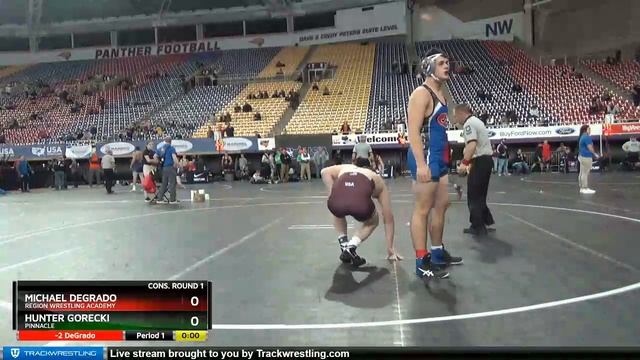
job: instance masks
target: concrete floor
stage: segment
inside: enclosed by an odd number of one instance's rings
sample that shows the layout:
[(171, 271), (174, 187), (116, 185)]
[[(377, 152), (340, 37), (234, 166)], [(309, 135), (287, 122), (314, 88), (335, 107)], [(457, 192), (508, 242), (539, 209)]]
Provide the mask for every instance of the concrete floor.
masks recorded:
[[(0, 199), (0, 295), (0, 345), (16, 344), (10, 317), (12, 279), (211, 280), (214, 284), (214, 327), (206, 344), (221, 346), (566, 346), (638, 346), (640, 330), (640, 264), (638, 235), (640, 228), (640, 177), (634, 174), (592, 174), (595, 195), (579, 195), (574, 175), (543, 174), (527, 177), (493, 177), (489, 196), (498, 231), (486, 239), (476, 239), (461, 233), (469, 218), (465, 200), (453, 203), (448, 213), (444, 242), (452, 253), (463, 256), (466, 264), (451, 269), (451, 277), (426, 287), (414, 274), (414, 256), (407, 225), (413, 205), (408, 179), (390, 180), (396, 219), (396, 247), (406, 260), (394, 264), (385, 260), (384, 232), (381, 226), (358, 251), (369, 263), (355, 272), (339, 263), (337, 241), (325, 203), (325, 191), (319, 180), (309, 184), (252, 185), (238, 182), (203, 185), (214, 199), (205, 205), (184, 201), (176, 206), (144, 204), (141, 193), (130, 193), (128, 188), (116, 186), (117, 195), (107, 196), (103, 189), (37, 190), (29, 194), (13, 193)], [(180, 191), (179, 198), (188, 200), (188, 191)]]

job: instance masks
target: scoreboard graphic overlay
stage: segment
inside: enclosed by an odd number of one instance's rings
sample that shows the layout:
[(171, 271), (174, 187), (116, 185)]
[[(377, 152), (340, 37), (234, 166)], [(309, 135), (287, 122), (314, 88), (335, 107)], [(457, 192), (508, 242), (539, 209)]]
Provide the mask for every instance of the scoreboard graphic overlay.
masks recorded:
[(13, 286), (13, 328), (17, 333), (17, 339), (22, 341), (205, 341), (212, 322), (212, 283), (208, 281), (14, 281)]

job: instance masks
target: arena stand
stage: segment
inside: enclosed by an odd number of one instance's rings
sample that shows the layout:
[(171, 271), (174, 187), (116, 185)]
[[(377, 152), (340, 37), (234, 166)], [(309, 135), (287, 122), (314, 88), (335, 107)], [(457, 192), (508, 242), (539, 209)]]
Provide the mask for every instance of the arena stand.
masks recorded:
[[(548, 116), (541, 103), (536, 104), (536, 99), (525, 89), (519, 93), (513, 92), (512, 87), (516, 82), (501, 63), (488, 52), (481, 41), (475, 40), (452, 40), (448, 41), (423, 42), (417, 44), (417, 52), (422, 59), (428, 50), (434, 47), (439, 48), (446, 52), (451, 58), (450, 79), (449, 88), (455, 102), (468, 102), (477, 113), (486, 113), (495, 120), (495, 126), (499, 126), (497, 120), (502, 118), (507, 111), (514, 111), (522, 126), (527, 124), (528, 112), (530, 107), (535, 104), (539, 107), (542, 119)], [(481, 100), (476, 93), (480, 90), (492, 95), (492, 100)], [(456, 69), (461, 69), (463, 66), (473, 70), (471, 73), (457, 73)]]
[(640, 84), (640, 63), (636, 61), (630, 61), (612, 65), (604, 63), (603, 61), (592, 61), (583, 62), (584, 65), (588, 66), (591, 70), (608, 79), (617, 85), (629, 91), (631, 91), (635, 85)]
[[(179, 91), (179, 80), (168, 75), (176, 64), (185, 61), (187, 55), (177, 55), (173, 56), (131, 58), (125, 59), (101, 60), (96, 62), (80, 76), (80, 80), (95, 75), (107, 75), (119, 82), (126, 79), (129, 83), (112, 84), (102, 91), (98, 88), (92, 95), (86, 95), (76, 91), (84, 84), (76, 81), (69, 85), (61, 84), (55, 91), (66, 89), (76, 101), (84, 106), (75, 113), (54, 94), (41, 98), (34, 111), (46, 111), (36, 119), (29, 121), (29, 129), (9, 130), (8, 139), (14, 143), (53, 142), (69, 139), (93, 127), (97, 128), (97, 133), (93, 140), (104, 140), (140, 118), (157, 104)], [(99, 103), (100, 97), (105, 99), (105, 109), (101, 111)]]
[[(232, 116), (231, 124), (234, 128), (234, 136), (254, 136), (256, 132), (262, 136), (270, 134), (275, 126), (281, 118), (290, 105), (288, 101), (281, 97), (272, 98), (272, 94), (276, 91), (283, 91), (287, 93), (290, 91), (299, 91), (301, 84), (298, 82), (289, 81), (285, 82), (265, 82), (248, 84), (233, 100), (229, 101), (225, 108), (218, 112), (216, 112), (216, 116), (208, 123), (202, 126), (194, 133), (194, 137), (206, 137), (209, 125), (214, 130), (219, 116), (228, 112)], [(247, 99), (248, 95), (257, 93), (260, 91), (265, 91), (269, 94), (269, 98), (265, 99)], [(242, 106), (246, 103), (252, 106), (252, 111), (248, 112), (235, 112), (233, 108), (237, 105)], [(258, 111), (261, 116), (261, 120), (255, 120), (254, 116)]]
[[(271, 78), (277, 76), (288, 76), (293, 74), (298, 68), (309, 50), (307, 47), (287, 47), (281, 49), (273, 58), (267, 66), (262, 70), (258, 76), (258, 78)], [(278, 66), (279, 63), (284, 66)]]
[[(226, 84), (213, 87), (198, 87), (194, 89), (174, 102), (168, 107), (160, 111), (151, 117), (151, 123), (153, 128), (160, 126), (165, 134), (175, 136), (180, 135), (184, 137), (189, 137), (194, 129), (198, 129), (211, 118), (212, 114), (217, 113), (233, 100), (247, 84)], [(155, 132), (145, 133), (145, 140), (161, 137)], [(171, 122), (176, 122), (175, 126), (171, 126)], [(204, 133), (206, 137), (206, 125)]]
[[(237, 77), (256, 77), (281, 49), (278, 48), (234, 50), (190, 55), (171, 55), (155, 57), (126, 58), (89, 61), (76, 61), (40, 64), (3, 79), (1, 84), (46, 81), (53, 93), (45, 96), (38, 96), (35, 101), (25, 99), (23, 91), (16, 90), (12, 96), (3, 96), (0, 105), (14, 104), (17, 109), (0, 111), (0, 121), (5, 127), (16, 118), (23, 128), (5, 130), (7, 141), (14, 144), (56, 142), (71, 139), (93, 127), (97, 130), (94, 140), (104, 140), (114, 138), (157, 108), (165, 105), (183, 91), (181, 76), (189, 77), (199, 66), (216, 68), (222, 75)], [(88, 79), (95, 75), (107, 75), (114, 79), (129, 79), (133, 86), (109, 86), (100, 84), (91, 96), (75, 93), (88, 83)], [(55, 95), (64, 89), (68, 91), (83, 107), (74, 113)], [(101, 97), (105, 99), (105, 109), (101, 110), (98, 102)], [(37, 118), (29, 119), (32, 113), (39, 113)], [(152, 135), (140, 134), (145, 138)]]
[[(278, 71), (277, 62), (285, 63), (284, 71), (287, 75), (296, 70), (310, 49), (292, 47), (219, 51), (199, 54), (45, 63), (22, 68), (10, 67), (1, 69), (0, 88), (14, 84), (11, 93), (0, 95), (0, 106), (14, 105), (15, 109), (0, 111), (0, 125), (6, 128), (15, 118), (22, 127), (4, 130), (7, 142), (16, 144), (43, 143), (77, 140), (78, 136), (92, 128), (96, 130), (93, 140), (112, 140), (149, 116), (151, 129), (161, 125), (166, 133), (176, 136), (206, 136), (207, 127), (214, 114), (230, 111), (236, 136), (269, 135), (290, 105), (283, 98), (256, 99), (248, 100), (254, 110), (249, 113), (234, 113), (233, 108), (236, 103), (244, 105), (248, 93), (299, 90), (302, 84), (290, 82), (246, 83), (253, 78), (271, 77)], [(601, 95), (606, 89), (586, 78), (581, 79), (560, 75), (568, 67), (539, 65), (522, 50), (507, 42), (451, 40), (417, 43), (419, 57), (432, 47), (438, 47), (449, 53), (453, 64), (473, 68), (475, 72), (464, 74), (452, 73), (449, 87), (455, 102), (467, 101), (480, 113), (485, 111), (497, 121), (507, 110), (514, 110), (521, 120), (519, 125), (536, 125), (527, 120), (529, 108), (536, 103), (539, 107), (541, 118), (549, 119), (549, 124), (597, 122), (603, 118), (601, 114), (589, 115), (587, 111), (591, 97)], [(345, 120), (353, 130), (372, 132), (382, 131), (389, 120), (405, 120), (408, 97), (419, 82), (412, 74), (397, 74), (392, 71), (392, 63), (408, 61), (406, 45), (398, 42), (381, 42), (377, 44), (346, 43), (319, 46), (307, 62), (314, 63), (326, 62), (336, 69), (335, 77), (318, 82), (319, 91), (310, 90), (286, 127), (287, 133), (329, 133), (337, 130)], [(185, 94), (181, 77), (187, 77), (203, 68), (215, 68), (220, 74), (239, 81), (236, 85), (195, 89)], [(616, 70), (607, 77), (622, 81), (624, 73), (632, 74), (637, 64), (627, 65), (592, 64), (597, 68)], [(50, 86), (49, 94), (32, 100), (26, 97), (24, 83), (33, 86), (38, 82)], [(629, 101), (614, 96), (613, 102), (623, 111), (620, 117), (637, 118), (640, 114)], [(64, 104), (57, 94), (64, 89), (85, 106), (72, 113), (68, 104)], [(133, 134), (132, 139), (146, 139), (159, 137), (154, 130)], [(481, 89), (493, 94), (493, 101), (481, 101), (475, 93)], [(521, 84), (524, 90), (518, 94), (510, 89), (515, 82)], [(121, 79), (130, 79), (132, 86), (116, 85)], [(93, 95), (82, 95), (82, 89), (93, 87)], [(253, 118), (256, 111), (261, 113), (263, 119), (258, 122)], [(105, 109), (100, 109), (99, 98), (105, 99)], [(326, 86), (331, 95), (322, 95)]]
[[(394, 71), (392, 67), (395, 62), (400, 63), (409, 63), (406, 45), (400, 42), (381, 43), (376, 44), (376, 54), (372, 85), (365, 130), (367, 133), (378, 132), (391, 129), (384, 127), (388, 121), (398, 121), (405, 122), (407, 118), (407, 113), (408, 99), (411, 93), (420, 83), (410, 71), (406, 74), (402, 74)], [(386, 102), (381, 104), (381, 99)]]
[(209, 67), (218, 70), (219, 77), (224, 78), (238, 78), (245, 79), (256, 78), (261, 71), (267, 67), (276, 55), (280, 52), (281, 48), (274, 47), (272, 48), (245, 49), (217, 51), (217, 58)]
[(0, 67), (0, 79), (9, 76), (25, 69), (30, 66), (28, 65), (12, 65), (14, 66), (10, 66)]
[[(513, 78), (539, 100), (539, 107), (547, 110), (552, 115), (553, 123), (576, 124), (601, 122), (605, 114), (599, 113), (590, 115), (588, 111), (592, 98), (602, 96), (607, 89), (586, 77), (579, 78), (569, 75), (571, 71), (570, 66), (566, 65), (555, 66), (547, 65), (541, 65), (532, 60), (524, 51), (507, 42), (486, 41), (485, 45), (494, 58), (512, 63), (507, 68)], [(611, 101), (621, 109), (620, 118), (636, 118), (640, 115), (640, 111), (634, 109), (631, 102), (614, 94)]]
[[(353, 130), (365, 130), (375, 56), (375, 44), (346, 43), (342, 44), (320, 46), (309, 59), (308, 63), (321, 63), (325, 62), (337, 68), (334, 78), (318, 81), (319, 91), (310, 90), (286, 128), (287, 133), (294, 134), (330, 133), (339, 129), (341, 124), (346, 120)], [(330, 95), (322, 95), (325, 87), (329, 89)]]

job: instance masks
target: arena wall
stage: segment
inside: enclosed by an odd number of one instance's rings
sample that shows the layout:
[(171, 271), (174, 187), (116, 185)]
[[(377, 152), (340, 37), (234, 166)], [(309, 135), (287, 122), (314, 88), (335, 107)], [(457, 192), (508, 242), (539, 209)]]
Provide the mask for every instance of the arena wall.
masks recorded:
[(640, 29), (637, 25), (637, 21), (640, 17), (640, 2), (633, 0), (555, 0), (536, 9), (534, 16), (536, 47), (544, 52), (557, 57), (566, 56), (576, 56), (620, 49), (624, 50), (624, 58), (631, 58), (635, 52), (635, 46), (640, 38)]

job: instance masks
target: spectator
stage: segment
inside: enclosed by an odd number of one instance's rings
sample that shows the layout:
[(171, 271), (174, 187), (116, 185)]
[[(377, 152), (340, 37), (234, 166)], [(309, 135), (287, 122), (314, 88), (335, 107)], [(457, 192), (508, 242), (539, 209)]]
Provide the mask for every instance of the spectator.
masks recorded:
[(257, 121), (261, 121), (262, 119), (261, 114), (258, 112), (256, 112), (254, 116), (254, 120)]
[(101, 162), (99, 156), (98, 158), (97, 150), (94, 146), (92, 150), (92, 155), (90, 156), (89, 163), (89, 177), (88, 182), (90, 187), (94, 186), (93, 185), (93, 180), (95, 176), (96, 179), (96, 185), (101, 185), (101, 168), (100, 164)]
[(249, 173), (248, 162), (246, 158), (242, 152), (238, 161), (239, 174), (239, 178), (242, 179), (246, 179)]
[(282, 165), (281, 169), (280, 176), (281, 181), (286, 182), (288, 182), (289, 178), (289, 172), (292, 159), (288, 151), (284, 147), (282, 148), (281, 149), (281, 155)]
[(234, 137), (234, 134), (235, 130), (233, 126), (229, 124), (230, 125), (227, 125), (225, 129), (225, 133), (226, 137)]
[(178, 203), (176, 196), (176, 185), (178, 160), (175, 148), (171, 144), (172, 140), (171, 137), (166, 137), (164, 141), (164, 146), (160, 152), (159, 158), (162, 159), (162, 184), (160, 189), (155, 198), (151, 202), (151, 204), (155, 204), (158, 200), (162, 199), (167, 191), (168, 190), (170, 194), (169, 204), (174, 204)]
[(30, 192), (30, 180), (31, 176), (34, 172), (28, 162), (26, 161), (24, 156), (20, 156), (20, 157), (15, 166), (19, 177), (21, 181), (21, 192)]
[(268, 152), (264, 152), (261, 159), (260, 176), (265, 179), (269, 178), (269, 177), (271, 173), (271, 168), (269, 154)]
[(114, 178), (115, 162), (112, 151), (109, 148), (101, 160), (101, 164), (105, 179), (105, 187), (108, 194), (113, 194), (112, 190)]
[(300, 179), (301, 181), (306, 178), (307, 182), (311, 180), (310, 163), (311, 158), (305, 148), (301, 148), (298, 154), (297, 160), (299, 164), (300, 162)]
[(327, 86), (326, 85), (323, 89), (323, 94), (321, 95), (326, 96), (331, 95), (331, 94)]
[(234, 167), (234, 163), (232, 157), (226, 152), (225, 152), (222, 157), (221, 162), (221, 167), (223, 170), (223, 175), (229, 173), (233, 173)]
[(352, 153), (352, 163), (355, 164), (357, 159), (362, 159), (368, 161), (366, 167), (372, 167), (374, 163), (373, 154), (371, 146), (366, 142), (366, 135), (360, 135), (358, 143), (354, 147)]
[(99, 103), (100, 109), (103, 110), (105, 109), (105, 106), (106, 102), (104, 98), (104, 97), (101, 96), (98, 101)]
[(498, 154), (498, 176), (506, 175), (510, 175), (508, 171), (508, 148), (503, 138), (498, 145), (496, 150)]
[(548, 140), (544, 140), (543, 144), (542, 145), (542, 165), (543, 165), (541, 169), (542, 172), (550, 172), (550, 165), (552, 158), (552, 154), (553, 154), (551, 146), (548, 142)]
[(533, 121), (537, 122), (539, 118), (539, 110), (537, 105), (535, 104), (533, 104), (531, 108), (529, 110), (529, 119), (533, 120)]
[(314, 162), (316, 171), (316, 175), (319, 180), (321, 177), (321, 172), (324, 167), (325, 167), (325, 163), (329, 160), (329, 156), (325, 147), (322, 147), (314, 153)]
[(345, 120), (342, 125), (340, 131), (342, 134), (346, 135), (352, 132), (350, 126), (346, 120)]
[(315, 91), (319, 91), (319, 88), (318, 84), (314, 82), (312, 86), (312, 90)]
[(622, 148), (626, 155), (625, 159), (623, 164), (627, 169), (632, 170), (640, 168), (640, 144), (634, 136), (633, 138), (623, 144)]
[(130, 164), (130, 168), (132, 171), (132, 187), (131, 192), (136, 192), (136, 183), (138, 179), (143, 187), (144, 181), (144, 173), (143, 169), (144, 165), (143, 158), (143, 153), (137, 145), (134, 150)]
[(533, 173), (533, 171), (536, 167), (540, 167), (540, 172), (543, 172), (543, 165), (544, 163), (542, 159), (543, 158), (542, 151), (542, 144), (538, 144), (536, 148), (536, 150), (533, 154), (533, 166), (531, 166), (531, 170)]
[(595, 194), (596, 191), (588, 187), (588, 179), (592, 166), (593, 158), (599, 159), (600, 156), (595, 151), (591, 137), (590, 125), (583, 125), (580, 130), (579, 137), (579, 157), (578, 157), (580, 165), (579, 181), (580, 193), (583, 194)]
[(529, 166), (523, 153), (521, 149), (518, 149), (516, 155), (514, 162), (512, 166), (514, 173), (517, 174), (521, 173), (525, 175), (529, 173)]
[[(240, 105), (236, 103), (234, 107), (234, 112), (236, 113), (240, 113), (243, 109)], [(245, 108), (248, 104), (249, 103), (245, 103)]]
[[(159, 163), (159, 158), (155, 150), (155, 142), (151, 141), (147, 143), (147, 144), (143, 152), (143, 156), (142, 160), (143, 164), (143, 175), (145, 178), (149, 176), (153, 177)], [(154, 194), (146, 192), (147, 189), (143, 186), (144, 194), (145, 198), (145, 202), (150, 202), (151, 200), (150, 196)]]
[(211, 127), (212, 126), (208, 126), (207, 137), (208, 138), (214, 138), (214, 132)]
[(218, 141), (222, 139), (223, 137), (222, 129), (222, 125), (219, 123), (218, 123), (214, 132), (214, 137), (213, 135), (214, 141)]

